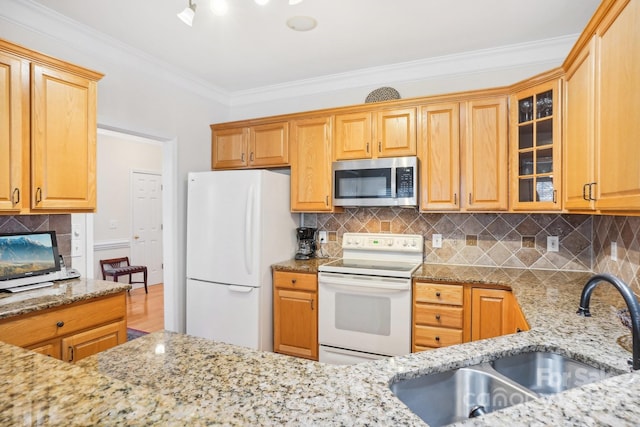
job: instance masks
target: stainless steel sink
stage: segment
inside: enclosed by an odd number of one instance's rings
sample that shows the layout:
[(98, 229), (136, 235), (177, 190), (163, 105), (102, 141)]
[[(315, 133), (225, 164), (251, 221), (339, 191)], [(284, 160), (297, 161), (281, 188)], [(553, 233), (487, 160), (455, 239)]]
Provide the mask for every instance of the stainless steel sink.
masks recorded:
[(593, 367), (558, 354), (547, 352), (529, 352), (501, 358), (492, 362), (492, 367), (498, 372), (512, 380), (540, 395), (549, 395), (597, 381), (612, 376), (603, 370)]
[(432, 427), (441, 426), (470, 418), (471, 413), (475, 408), (478, 414), (492, 412), (516, 404), (535, 399), (536, 395), (516, 384), (508, 382), (493, 373), (488, 363), (467, 368), (462, 368), (452, 371), (427, 375), (394, 383), (391, 387), (392, 392), (417, 415)]
[(430, 374), (415, 378), (401, 380), (390, 385), (391, 391), (409, 408), (432, 427), (441, 426), (505, 408), (517, 404), (600, 380), (615, 375), (561, 355), (549, 352), (528, 352), (501, 358), (490, 362), (440, 373)]

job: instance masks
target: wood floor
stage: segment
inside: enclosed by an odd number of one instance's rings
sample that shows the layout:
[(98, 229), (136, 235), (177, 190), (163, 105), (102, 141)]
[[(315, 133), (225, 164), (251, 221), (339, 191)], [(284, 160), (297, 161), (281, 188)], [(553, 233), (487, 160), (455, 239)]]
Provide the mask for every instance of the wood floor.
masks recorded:
[(145, 294), (144, 287), (133, 289), (127, 293), (127, 327), (147, 332), (152, 332), (164, 329), (164, 299), (163, 284), (148, 285), (149, 294)]

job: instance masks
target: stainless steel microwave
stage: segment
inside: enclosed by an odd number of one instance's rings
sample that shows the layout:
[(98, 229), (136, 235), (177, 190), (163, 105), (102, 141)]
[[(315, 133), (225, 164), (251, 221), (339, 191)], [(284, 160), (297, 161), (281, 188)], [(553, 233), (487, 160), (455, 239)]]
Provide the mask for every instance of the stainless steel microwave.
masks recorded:
[(333, 185), (333, 206), (388, 206), (415, 207), (418, 203), (418, 160), (416, 156), (363, 160), (355, 160), (337, 161), (332, 163)]

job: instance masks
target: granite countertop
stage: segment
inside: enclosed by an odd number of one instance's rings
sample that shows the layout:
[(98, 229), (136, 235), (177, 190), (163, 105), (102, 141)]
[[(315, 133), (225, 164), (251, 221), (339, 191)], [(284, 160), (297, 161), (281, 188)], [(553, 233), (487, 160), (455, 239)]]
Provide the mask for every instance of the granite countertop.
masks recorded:
[[(590, 274), (504, 269), (423, 265), (416, 273), (418, 279), (485, 284), (496, 284), (512, 288), (531, 327), (531, 331), (352, 366), (334, 366), (272, 353), (261, 352), (166, 331), (150, 334), (70, 365), (3, 344), (0, 351), (6, 361), (0, 369), (1, 414), (0, 424), (22, 424), (28, 419), (33, 421), (86, 420), (85, 424), (142, 425), (199, 424), (216, 423), (230, 425), (424, 425), (423, 421), (406, 408), (389, 390), (389, 384), (397, 380), (474, 364), (527, 350), (548, 350), (557, 351), (620, 375), (548, 397), (517, 405), (464, 422), (475, 425), (637, 425), (640, 415), (637, 397), (640, 393), (640, 374), (629, 372), (627, 361), (631, 355), (616, 344), (616, 338), (630, 333), (618, 320), (612, 307), (623, 307), (623, 300), (611, 286), (602, 283), (594, 292), (591, 302), (593, 317), (586, 318), (575, 315), (581, 289)], [(307, 261), (303, 269), (296, 269), (297, 262), (274, 266), (276, 270), (313, 272)]]
[(0, 292), (0, 319), (16, 316), (94, 298), (114, 294), (131, 289), (131, 285), (127, 283), (122, 283), (93, 279), (80, 278), (56, 282), (52, 286), (16, 293)]

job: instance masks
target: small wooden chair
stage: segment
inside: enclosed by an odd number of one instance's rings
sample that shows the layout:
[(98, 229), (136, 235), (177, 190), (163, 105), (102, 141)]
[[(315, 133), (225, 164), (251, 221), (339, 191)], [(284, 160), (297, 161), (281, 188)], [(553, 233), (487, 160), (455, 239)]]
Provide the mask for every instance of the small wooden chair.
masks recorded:
[[(107, 276), (112, 276), (114, 281), (118, 282), (118, 276), (129, 275), (129, 284), (138, 283), (144, 283), (145, 293), (148, 293), (147, 282), (147, 266), (134, 266), (130, 265), (129, 258), (127, 257), (100, 260), (100, 264), (103, 277), (105, 281)], [(132, 273), (143, 273), (143, 281), (132, 281)]]

